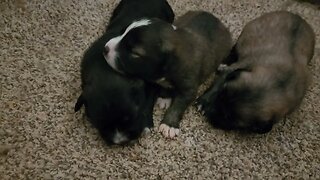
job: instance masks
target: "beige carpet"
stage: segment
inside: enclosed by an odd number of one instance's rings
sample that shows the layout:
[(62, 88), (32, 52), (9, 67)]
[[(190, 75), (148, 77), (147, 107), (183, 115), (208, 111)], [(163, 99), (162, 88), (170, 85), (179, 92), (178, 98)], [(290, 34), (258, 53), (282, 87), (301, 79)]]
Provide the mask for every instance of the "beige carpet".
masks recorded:
[[(320, 38), (320, 10), (312, 5), (280, 0), (173, 0), (169, 1), (178, 16), (189, 10), (207, 10), (219, 17), (230, 29), (236, 39), (244, 24), (265, 12), (280, 9), (286, 9), (301, 14), (313, 27), (317, 36), (316, 52), (310, 68), (313, 75), (313, 82), (301, 107), (296, 112), (280, 123), (268, 135), (244, 135), (234, 132), (227, 132), (211, 128), (193, 107), (189, 108), (183, 120), (181, 136), (176, 140), (166, 140), (158, 133), (154, 131), (148, 136), (141, 139), (138, 144), (128, 147), (107, 147), (96, 131), (83, 117), (83, 112), (74, 114), (73, 107), (80, 90), (80, 79), (79, 64), (84, 51), (102, 32), (114, 7), (119, 2), (112, 0), (74, 0), (60, 1), (30, 0), (22, 13), (11, 0), (0, 0), (0, 78), (1, 84), (0, 115), (0, 179), (159, 179), (227, 179), (231, 178), (248, 179), (276, 178), (299, 179), (320, 179)], [(155, 111), (155, 122), (156, 128), (163, 114), (159, 109)]]

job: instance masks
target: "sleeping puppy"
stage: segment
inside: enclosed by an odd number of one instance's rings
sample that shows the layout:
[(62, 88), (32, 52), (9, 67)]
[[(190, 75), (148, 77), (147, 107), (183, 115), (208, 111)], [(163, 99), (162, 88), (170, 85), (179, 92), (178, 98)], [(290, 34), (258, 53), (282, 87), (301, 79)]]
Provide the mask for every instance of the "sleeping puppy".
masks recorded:
[(86, 114), (93, 125), (97, 128), (104, 139), (109, 144), (123, 144), (136, 139), (141, 135), (144, 129), (152, 127), (153, 125), (152, 117), (153, 107), (156, 95), (156, 89), (152, 86), (147, 84), (141, 80), (127, 77), (116, 72), (106, 63), (103, 56), (104, 46), (107, 41), (114, 37), (121, 35), (127, 27), (134, 21), (141, 18), (152, 18), (156, 17), (170, 23), (174, 20), (174, 15), (172, 10), (166, 0), (122, 0), (114, 11), (109, 24), (105, 33), (91, 45), (84, 55), (81, 65), (82, 92), (75, 106), (75, 111), (78, 111), (82, 105), (85, 105)]
[(162, 134), (166, 137), (173, 138), (179, 134), (179, 124), (184, 112), (190, 103), (195, 99), (198, 88), (204, 80), (213, 73), (221, 62), (228, 54), (232, 46), (231, 41), (231, 36), (227, 28), (215, 17), (209, 13), (201, 11), (194, 11), (187, 13), (176, 21), (174, 26), (164, 21), (157, 19), (143, 19), (130, 25), (122, 35), (112, 39), (105, 44), (106, 51), (105, 58), (111, 67), (119, 72), (141, 78), (161, 86), (165, 89), (170, 90), (173, 97), (172, 103), (166, 112), (159, 129)]
[(313, 56), (315, 41), (315, 36), (311, 27), (300, 16), (284, 11), (279, 11), (266, 14), (248, 23), (244, 28), (228, 60), (229, 66), (219, 66), (220, 73), (213, 85), (198, 101), (204, 111), (205, 115), (214, 126), (226, 129), (236, 129), (259, 133), (265, 133), (270, 131), (275, 123), (298, 107), (305, 95), (309, 79), (309, 74), (307, 65)]

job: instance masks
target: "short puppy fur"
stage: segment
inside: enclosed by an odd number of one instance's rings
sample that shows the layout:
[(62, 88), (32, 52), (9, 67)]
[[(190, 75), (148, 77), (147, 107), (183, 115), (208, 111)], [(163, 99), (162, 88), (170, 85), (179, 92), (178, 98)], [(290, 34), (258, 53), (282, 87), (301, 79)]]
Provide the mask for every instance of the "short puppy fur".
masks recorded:
[(309, 74), (307, 65), (313, 57), (315, 42), (315, 35), (309, 24), (298, 15), (284, 11), (276, 11), (264, 15), (248, 23), (244, 28), (227, 62), (228, 66), (223, 66), (219, 67), (220, 73), (213, 85), (198, 101), (208, 119), (214, 126), (226, 129), (235, 129), (258, 133), (265, 133), (270, 131), (275, 123), (297, 108), (305, 95), (309, 80)]
[(114, 71), (105, 61), (103, 55), (105, 43), (114, 37), (121, 35), (127, 27), (134, 21), (144, 18), (159, 18), (169, 23), (173, 22), (174, 14), (166, 0), (122, 0), (116, 8), (113, 13), (105, 33), (92, 44), (85, 53), (81, 65), (81, 70), (82, 92), (75, 106), (75, 111), (78, 111), (82, 105), (85, 105), (86, 114), (91, 122), (99, 131), (104, 140), (109, 144), (125, 144), (136, 139), (142, 134), (143, 130), (153, 126), (152, 115), (154, 102), (156, 97), (154, 88), (146, 83), (142, 80), (125, 76)]
[(224, 58), (226, 58), (232, 46), (231, 36), (227, 28), (215, 17), (211, 14), (203, 11), (190, 11), (178, 19), (173, 25), (158, 19), (144, 19), (133, 24), (134, 28), (127, 30), (121, 37), (116, 40), (111, 40), (105, 45), (109, 53), (105, 55), (107, 62), (115, 69), (120, 72), (144, 79), (150, 82), (159, 84), (162, 88), (171, 90), (173, 98), (172, 103), (166, 112), (159, 129), (165, 137), (173, 138), (179, 134), (179, 125), (185, 110), (194, 101), (199, 86), (211, 75), (212, 75)]

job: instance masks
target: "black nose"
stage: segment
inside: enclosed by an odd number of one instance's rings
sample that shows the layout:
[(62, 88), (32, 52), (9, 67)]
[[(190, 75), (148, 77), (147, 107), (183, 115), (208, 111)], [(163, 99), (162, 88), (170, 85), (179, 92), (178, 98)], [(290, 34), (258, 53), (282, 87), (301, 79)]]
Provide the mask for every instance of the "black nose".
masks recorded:
[(263, 134), (267, 133), (272, 130), (273, 124), (271, 123), (267, 123), (269, 124), (261, 125), (259, 127), (255, 127), (254, 129), (254, 133), (255, 132), (259, 134)]
[(104, 49), (104, 53), (107, 54), (109, 53), (110, 49), (108, 46), (105, 46)]

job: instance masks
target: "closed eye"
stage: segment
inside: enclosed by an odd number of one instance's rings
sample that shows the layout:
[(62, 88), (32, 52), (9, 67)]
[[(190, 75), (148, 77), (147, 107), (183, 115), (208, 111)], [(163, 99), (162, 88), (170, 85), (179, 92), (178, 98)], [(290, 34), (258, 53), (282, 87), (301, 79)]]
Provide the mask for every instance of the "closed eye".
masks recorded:
[(141, 55), (135, 52), (132, 52), (131, 55), (131, 57), (137, 59), (135, 58), (140, 58), (141, 56)]
[(143, 57), (146, 53), (147, 52), (143, 49), (145, 48), (139, 47), (134, 47), (133, 49), (132, 47), (131, 53), (131, 57), (135, 59)]

